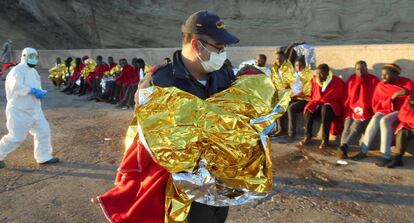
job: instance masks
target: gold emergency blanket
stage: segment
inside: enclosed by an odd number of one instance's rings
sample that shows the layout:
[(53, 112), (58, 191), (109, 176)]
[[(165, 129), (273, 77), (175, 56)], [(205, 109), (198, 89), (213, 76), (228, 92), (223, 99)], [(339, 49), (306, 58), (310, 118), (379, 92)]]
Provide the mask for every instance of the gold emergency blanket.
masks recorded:
[(88, 77), (90, 74), (90, 73), (94, 72), (96, 67), (96, 63), (95, 60), (91, 59), (87, 59), (85, 62), (85, 67), (82, 69), (81, 74), (84, 78)]
[(270, 129), (271, 125), (285, 112), (290, 101), (291, 91), (286, 91), (277, 93), (271, 79), (263, 75), (249, 75), (240, 77), (231, 87), (204, 100), (173, 87), (169, 88), (152, 87), (139, 90), (138, 106), (135, 112), (135, 117), (138, 121), (130, 126), (126, 143), (127, 149), (137, 130), (140, 139), (158, 164), (167, 169), (172, 175), (172, 179), (167, 187), (166, 196), (166, 221), (173, 222), (180, 222), (185, 220), (192, 200), (209, 205), (222, 206), (243, 204), (259, 198), (263, 198), (272, 188), (272, 177), (270, 153), (270, 141), (266, 134)]
[(62, 82), (65, 78), (67, 71), (66, 65), (63, 63), (62, 63), (55, 65), (53, 68), (49, 69), (49, 78), (53, 80), (62, 80)]
[(105, 71), (104, 74), (105, 77), (107, 78), (115, 76), (115, 74), (120, 72), (121, 68), (120, 65), (117, 65), (115, 66), (111, 69), (109, 71)]

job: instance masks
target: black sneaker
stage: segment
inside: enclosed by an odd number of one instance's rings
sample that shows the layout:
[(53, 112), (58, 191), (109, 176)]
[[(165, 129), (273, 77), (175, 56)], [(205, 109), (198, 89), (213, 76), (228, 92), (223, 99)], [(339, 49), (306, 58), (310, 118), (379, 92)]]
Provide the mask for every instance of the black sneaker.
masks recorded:
[(367, 157), (367, 155), (365, 153), (361, 152), (360, 152), (359, 153), (351, 158), (353, 160), (358, 161), (363, 159)]
[(386, 166), (390, 163), (391, 163), (392, 160), (391, 159), (381, 158), (380, 159), (380, 160), (375, 163), (377, 166), (382, 167)]
[(0, 163), (0, 169), (5, 168), (5, 162), (1, 160)]
[(40, 165), (44, 165), (58, 163), (60, 161), (59, 158), (55, 157), (45, 162), (41, 163), (38, 164)]
[(339, 149), (338, 154), (338, 158), (341, 159), (348, 159), (348, 155), (347, 152), (348, 146), (345, 144), (341, 146), (337, 149)]

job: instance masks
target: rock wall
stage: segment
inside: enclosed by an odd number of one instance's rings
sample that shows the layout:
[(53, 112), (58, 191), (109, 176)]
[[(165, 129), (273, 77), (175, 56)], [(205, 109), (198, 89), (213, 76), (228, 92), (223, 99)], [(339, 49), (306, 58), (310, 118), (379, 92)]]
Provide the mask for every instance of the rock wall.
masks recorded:
[[(364, 45), (360, 44), (358, 45), (324, 46), (319, 46), (315, 48), (317, 63), (326, 63), (333, 69), (335, 74), (344, 76), (345, 81), (348, 76), (354, 72), (354, 66), (356, 61), (365, 59), (371, 72), (379, 76), (382, 66), (386, 63), (394, 62), (401, 66), (402, 70), (402, 76), (409, 77), (414, 80), (414, 44), (396, 44)], [(143, 58), (147, 64), (153, 65), (161, 63), (164, 57), (172, 57), (173, 52), (178, 48), (131, 48), (129, 49), (89, 49), (67, 50), (39, 50), (40, 60), (39, 68), (44, 69), (48, 69), (54, 65), (55, 59), (57, 57), (65, 58), (69, 56), (74, 57), (81, 57), (85, 55), (95, 58), (99, 55), (103, 56), (105, 61), (108, 56), (113, 56), (116, 61), (121, 58), (125, 58), (130, 62), (133, 57)], [(275, 46), (271, 47), (228, 47), (228, 57), (235, 66), (238, 66), (241, 62), (255, 58), (257, 54), (262, 53), (267, 56), (269, 65), (275, 61), (275, 52), (278, 47)], [(14, 51), (15, 58), (19, 58), (21, 53), (20, 51)]]
[(265, 0), (230, 0), (226, 1), (214, 0), (209, 1), (205, 0), (198, 1), (190, 0), (143, 0), (139, 1), (127, 0), (35, 0), (1, 0), (0, 5), (0, 42), (9, 38), (14, 39), (14, 48), (22, 48), (28, 46), (44, 49), (103, 48), (176, 47), (180, 46), (180, 26), (189, 14), (201, 9), (212, 10), (222, 17), (228, 29), (241, 38), (240, 46), (270, 46), (286, 44), (291, 41), (299, 41), (304, 40), (311, 44), (320, 45), (381, 43), (414, 43), (414, 0), (279, 0), (275, 1)]

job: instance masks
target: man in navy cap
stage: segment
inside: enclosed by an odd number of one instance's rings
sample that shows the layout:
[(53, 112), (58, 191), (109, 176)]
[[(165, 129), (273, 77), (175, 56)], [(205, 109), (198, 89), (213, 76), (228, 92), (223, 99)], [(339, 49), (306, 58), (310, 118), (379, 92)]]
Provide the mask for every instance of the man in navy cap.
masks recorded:
[[(224, 24), (217, 15), (207, 11), (198, 11), (190, 16), (182, 26), (182, 50), (179, 50), (174, 53), (172, 63), (168, 63), (160, 67), (151, 75), (147, 75), (145, 79), (140, 83), (139, 89), (147, 88), (152, 85), (163, 87), (169, 87), (173, 86), (192, 94), (202, 99), (206, 99), (215, 93), (222, 91), (230, 87), (231, 83), (236, 79), (232, 69), (223, 63), (227, 60), (226, 50), (226, 46), (238, 43), (239, 39), (226, 31)], [(188, 222), (225, 222), (228, 212), (229, 207), (217, 207), (199, 203), (193, 201), (188, 217)]]

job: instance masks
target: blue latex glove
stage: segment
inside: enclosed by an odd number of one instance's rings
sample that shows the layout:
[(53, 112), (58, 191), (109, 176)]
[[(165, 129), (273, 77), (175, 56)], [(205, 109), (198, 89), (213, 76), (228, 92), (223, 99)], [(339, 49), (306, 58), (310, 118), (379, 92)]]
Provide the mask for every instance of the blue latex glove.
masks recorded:
[(32, 88), (30, 92), (30, 94), (33, 94), (36, 98), (40, 99), (44, 99), (46, 97), (47, 93), (47, 91), (35, 88)]

